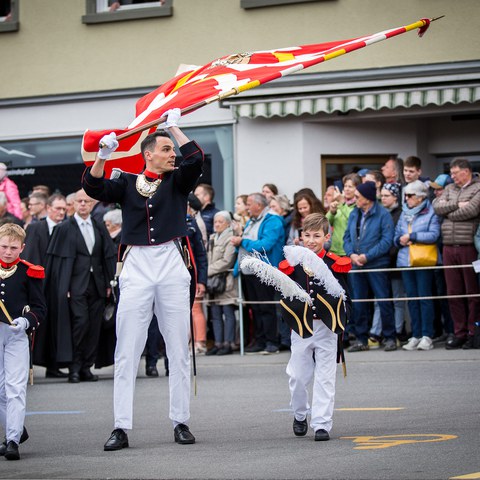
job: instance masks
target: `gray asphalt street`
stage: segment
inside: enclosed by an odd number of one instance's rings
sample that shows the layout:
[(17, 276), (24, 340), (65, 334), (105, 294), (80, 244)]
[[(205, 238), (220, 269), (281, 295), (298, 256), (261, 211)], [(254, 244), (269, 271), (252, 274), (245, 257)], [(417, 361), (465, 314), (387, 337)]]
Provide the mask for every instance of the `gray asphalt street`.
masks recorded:
[(421, 479), (480, 478), (480, 350), (462, 351), (447, 351), (442, 347), (426, 352), (384, 352), (380, 350), (347, 354), (348, 377), (344, 379), (338, 368), (336, 406), (331, 442), (314, 442), (311, 430), (305, 438), (294, 438), (285, 367), (290, 354), (242, 356), (198, 357), (197, 397), (192, 395), (192, 417), (190, 426), (197, 439), (196, 445), (179, 446), (173, 442), (173, 431), (168, 416), (167, 377), (145, 378), (143, 360), (139, 370), (136, 394), (134, 430), (129, 433), (130, 448), (116, 452), (103, 452), (103, 445), (112, 430), (112, 369), (101, 369), (99, 382), (74, 384), (44, 378), (44, 369), (36, 368), (34, 386), (28, 388), (26, 424), (31, 437), (21, 448), (21, 462), (0, 460), (0, 478), (142, 479)]

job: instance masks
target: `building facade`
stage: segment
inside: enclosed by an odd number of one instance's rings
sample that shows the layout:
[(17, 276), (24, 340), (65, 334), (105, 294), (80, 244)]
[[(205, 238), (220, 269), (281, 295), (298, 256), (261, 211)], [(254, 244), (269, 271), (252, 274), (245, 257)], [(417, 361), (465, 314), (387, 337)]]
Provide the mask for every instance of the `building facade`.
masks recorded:
[(356, 168), (376, 168), (392, 155), (421, 157), (425, 174), (431, 177), (445, 171), (451, 158), (465, 155), (479, 171), (480, 91), (480, 38), (474, 20), (480, 12), (478, 0), (362, 0), (281, 0), (169, 0), (144, 2), (100, 0), (10, 0), (10, 15), (0, 12), (0, 53), (2, 57), (0, 104), (0, 160), (9, 166), (10, 174), (25, 195), (32, 184), (45, 183), (68, 194), (78, 187), (83, 167), (79, 151), (83, 131), (126, 127), (133, 119), (136, 100), (173, 76), (181, 63), (202, 65), (225, 54), (269, 49), (352, 38), (442, 15), (446, 17), (432, 24), (423, 39), (411, 32), (319, 65), (300, 74), (291, 75), (201, 109), (182, 118), (182, 127), (204, 147), (208, 159), (203, 180), (213, 184), (217, 193), (216, 202), (222, 208), (232, 209), (235, 195), (260, 190), (264, 183), (274, 183), (288, 196), (303, 187), (310, 187), (320, 196), (328, 184)]

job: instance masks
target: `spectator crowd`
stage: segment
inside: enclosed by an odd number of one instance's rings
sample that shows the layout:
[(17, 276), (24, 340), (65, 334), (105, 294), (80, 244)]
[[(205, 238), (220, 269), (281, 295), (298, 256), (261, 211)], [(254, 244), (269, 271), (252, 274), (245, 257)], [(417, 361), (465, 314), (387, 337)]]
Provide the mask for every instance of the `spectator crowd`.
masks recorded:
[[(330, 236), (325, 248), (336, 255), (350, 257), (353, 269), (348, 276), (348, 295), (354, 303), (342, 343), (351, 353), (376, 348), (414, 350), (429, 350), (444, 342), (446, 350), (479, 348), (474, 326), (480, 319), (479, 277), (470, 264), (480, 258), (480, 178), (467, 159), (458, 158), (451, 161), (449, 174), (443, 173), (433, 181), (423, 176), (420, 158), (411, 156), (405, 159), (390, 158), (379, 171), (363, 169), (348, 174), (327, 187), (322, 200), (309, 188), (301, 189), (290, 199), (273, 184), (265, 183), (258, 191), (236, 196), (234, 212), (216, 209), (214, 201), (215, 193), (211, 185), (200, 183), (189, 196), (186, 216), (190, 243), (198, 281), (192, 310), (195, 354), (221, 357), (239, 350), (239, 291), (243, 292), (242, 311), (245, 353), (270, 354), (290, 349), (289, 329), (283, 322), (278, 306), (279, 294), (252, 274), (240, 274), (239, 264), (245, 255), (255, 255), (274, 266), (282, 262), (284, 245), (302, 245), (302, 227), (306, 218), (313, 213), (324, 215), (329, 221)], [(44, 185), (36, 185), (27, 197), (22, 199), (4, 164), (0, 164), (0, 224), (12, 223), (25, 227), (26, 233), (23, 260), (46, 267), (45, 296), (48, 309), (47, 318), (38, 330), (33, 353), (33, 363), (46, 367), (46, 377), (65, 378), (71, 383), (98, 380), (90, 370), (113, 364), (115, 344), (115, 305), (119, 293), (114, 281), (116, 257), (122, 228), (122, 213), (118, 205), (94, 201), (82, 189), (64, 196)], [(165, 353), (157, 322), (152, 319), (145, 350), (147, 376), (158, 376), (157, 362)], [(428, 252), (429, 258), (420, 261), (415, 258), (419, 249)], [(165, 357), (165, 369), (168, 376), (168, 361)]]

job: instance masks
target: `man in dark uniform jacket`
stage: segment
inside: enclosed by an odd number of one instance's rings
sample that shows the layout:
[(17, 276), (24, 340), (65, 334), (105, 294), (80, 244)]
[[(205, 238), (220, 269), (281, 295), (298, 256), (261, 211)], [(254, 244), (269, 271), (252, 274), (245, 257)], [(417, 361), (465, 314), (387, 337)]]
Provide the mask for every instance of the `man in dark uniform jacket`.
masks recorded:
[(126, 430), (133, 427), (133, 398), (137, 369), (147, 336), (148, 327), (154, 312), (159, 323), (159, 328), (165, 341), (169, 361), (170, 417), (174, 427), (174, 440), (180, 444), (192, 444), (196, 441), (187, 424), (190, 416), (190, 360), (188, 346), (190, 331), (190, 298), (191, 279), (188, 267), (195, 262), (190, 258), (183, 262), (187, 252), (182, 248), (181, 241), (187, 234), (186, 220), (187, 198), (202, 172), (203, 162), (203, 152), (195, 142), (189, 140), (177, 125), (181, 110), (175, 109), (167, 112), (166, 127), (175, 139), (184, 158), (179, 167), (175, 167), (176, 156), (173, 142), (165, 131), (156, 132), (146, 137), (141, 144), (141, 150), (146, 163), (146, 170), (138, 175), (121, 172), (109, 180), (104, 179), (104, 163), (118, 146), (114, 132), (102, 138), (99, 151), (94, 164), (84, 175), (83, 185), (87, 193), (98, 200), (121, 204), (123, 218), (121, 244), (129, 246), (119, 280), (120, 292), (116, 326), (117, 340), (115, 355), (114, 401), (115, 428), (104, 446), (105, 451), (118, 450), (129, 446)]
[(111, 290), (110, 282), (113, 278), (116, 254), (113, 243), (104, 224), (99, 224), (89, 215), (94, 202), (82, 189), (75, 194), (75, 215), (57, 226), (54, 230), (48, 249), (46, 269), (47, 275), (46, 288), (48, 296), (49, 317), (52, 322), (54, 341), (54, 358), (59, 366), (67, 364), (69, 368), (69, 383), (76, 383), (83, 381), (95, 381), (99, 378), (91, 372), (97, 353), (100, 331), (106, 300)]

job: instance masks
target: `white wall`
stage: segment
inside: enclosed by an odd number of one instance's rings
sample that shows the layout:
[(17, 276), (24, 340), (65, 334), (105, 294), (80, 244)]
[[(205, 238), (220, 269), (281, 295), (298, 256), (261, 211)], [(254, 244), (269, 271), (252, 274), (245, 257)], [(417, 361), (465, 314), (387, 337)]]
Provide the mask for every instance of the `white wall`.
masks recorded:
[(480, 150), (480, 119), (475, 119), (456, 121), (452, 121), (450, 116), (435, 118), (430, 121), (428, 130), (429, 142), (429, 149), (431, 153), (439, 155), (442, 154), (451, 154), (460, 153), (464, 154), (473, 153), (479, 154)]
[(236, 195), (253, 193), (259, 191), (265, 183), (272, 183), (276, 184), (280, 192), (289, 195), (298, 189), (296, 185), (303, 185), (304, 180), (303, 171), (304, 166), (302, 140), (302, 122), (296, 118), (290, 119), (272, 119), (266, 120), (261, 118), (253, 120), (241, 118), (237, 126), (236, 135)]

